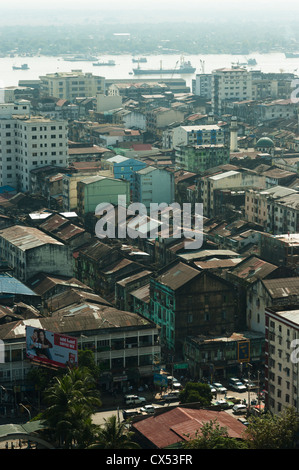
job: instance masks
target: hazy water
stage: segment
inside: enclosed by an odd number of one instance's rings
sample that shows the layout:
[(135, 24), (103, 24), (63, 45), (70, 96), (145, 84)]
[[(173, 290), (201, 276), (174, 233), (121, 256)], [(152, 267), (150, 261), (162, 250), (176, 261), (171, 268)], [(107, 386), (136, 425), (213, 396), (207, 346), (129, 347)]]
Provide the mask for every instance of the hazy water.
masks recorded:
[[(60, 57), (50, 57), (46, 56), (32, 57), (10, 57), (0, 58), (0, 86), (11, 86), (18, 85), (19, 80), (30, 79), (39, 79), (40, 75), (57, 72), (64, 72), (81, 69), (84, 72), (91, 72), (95, 75), (103, 76), (106, 78), (128, 79), (137, 78), (158, 78), (171, 77), (171, 75), (143, 75), (133, 76), (132, 69), (138, 65), (132, 62), (132, 55), (104, 55), (97, 58), (100, 60), (107, 60), (112, 59), (116, 61), (116, 66), (103, 66), (99, 67), (93, 66), (91, 62), (79, 61), (81, 62), (71, 62), (65, 61)], [(250, 58), (255, 58), (257, 62), (257, 66), (247, 68), (264, 72), (291, 72), (297, 74), (297, 68), (299, 72), (299, 59), (286, 59), (283, 53), (260, 54), (258, 53), (246, 56), (238, 55), (185, 55), (185, 60), (190, 60), (192, 65), (196, 68), (196, 73), (188, 75), (184, 74), (183, 75), (175, 74), (174, 77), (181, 77), (185, 79), (188, 86), (191, 86), (191, 82), (195, 75), (202, 72), (202, 64), (204, 61), (204, 69), (205, 73), (209, 73), (216, 68), (226, 67), (230, 67), (232, 63), (243, 62)], [(147, 56), (147, 63), (140, 63), (141, 68), (159, 68), (162, 60), (162, 68), (174, 68), (176, 63), (180, 58), (179, 54), (168, 55), (164, 54), (162, 55), (153, 55)], [(12, 70), (13, 65), (19, 66), (24, 63), (28, 63), (29, 70)]]

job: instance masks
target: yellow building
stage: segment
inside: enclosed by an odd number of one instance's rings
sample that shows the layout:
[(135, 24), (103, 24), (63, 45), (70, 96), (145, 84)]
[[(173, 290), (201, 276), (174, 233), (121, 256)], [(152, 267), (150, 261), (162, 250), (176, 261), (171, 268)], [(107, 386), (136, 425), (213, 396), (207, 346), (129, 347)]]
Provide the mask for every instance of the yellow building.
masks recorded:
[(74, 70), (70, 72), (51, 73), (44, 76), (40, 76), (42, 93), (47, 96), (53, 96), (57, 98), (73, 101), (78, 97), (95, 97), (98, 93), (105, 94), (105, 78), (100, 76), (96, 76), (91, 73), (83, 73), (82, 70)]

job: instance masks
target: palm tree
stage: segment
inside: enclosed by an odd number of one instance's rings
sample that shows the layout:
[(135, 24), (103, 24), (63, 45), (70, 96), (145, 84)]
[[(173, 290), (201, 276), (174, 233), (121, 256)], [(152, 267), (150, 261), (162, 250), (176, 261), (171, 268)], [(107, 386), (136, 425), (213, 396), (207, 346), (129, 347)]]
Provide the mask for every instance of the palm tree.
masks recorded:
[[(91, 416), (94, 411), (95, 407), (101, 406), (101, 401), (98, 393), (94, 386), (94, 380), (88, 372), (84, 369), (70, 369), (67, 374), (62, 377), (54, 377), (54, 383), (45, 393), (45, 399), (48, 407), (43, 414), (43, 418), (53, 435), (60, 443), (66, 447), (72, 447), (73, 443), (81, 442), (80, 433), (84, 430), (85, 435), (93, 435), (95, 431), (92, 423)], [(95, 441), (93, 437), (89, 442)]]
[(120, 423), (115, 415), (113, 415), (105, 420), (105, 424), (101, 428), (98, 434), (96, 443), (88, 447), (88, 449), (139, 449), (140, 447), (137, 443), (132, 441), (134, 433), (130, 432), (126, 429), (126, 424), (123, 422)]

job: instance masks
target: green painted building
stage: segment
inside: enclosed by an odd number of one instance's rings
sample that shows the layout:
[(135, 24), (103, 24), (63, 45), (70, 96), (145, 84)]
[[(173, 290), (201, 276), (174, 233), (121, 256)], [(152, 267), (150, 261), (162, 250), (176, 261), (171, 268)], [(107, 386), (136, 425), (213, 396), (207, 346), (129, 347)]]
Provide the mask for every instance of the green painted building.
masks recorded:
[(101, 176), (92, 176), (83, 179), (77, 183), (78, 212), (81, 217), (89, 213), (94, 213), (98, 204), (105, 203), (109, 203), (114, 205), (118, 205), (118, 196), (125, 196), (128, 204), (130, 201), (130, 182), (128, 181), (117, 179)]
[(179, 146), (176, 148), (175, 159), (176, 165), (182, 169), (192, 172), (198, 173), (203, 172), (209, 169), (220, 165), (229, 163), (230, 154), (230, 150), (228, 146), (221, 144), (216, 144), (214, 145), (195, 145)]

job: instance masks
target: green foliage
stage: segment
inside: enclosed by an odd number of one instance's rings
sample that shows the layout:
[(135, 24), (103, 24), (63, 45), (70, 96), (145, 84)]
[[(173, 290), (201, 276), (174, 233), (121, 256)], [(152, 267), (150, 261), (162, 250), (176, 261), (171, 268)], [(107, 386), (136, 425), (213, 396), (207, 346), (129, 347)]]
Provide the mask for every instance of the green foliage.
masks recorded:
[(117, 416), (113, 415), (105, 420), (105, 424), (101, 427), (96, 439), (96, 443), (88, 447), (90, 449), (139, 449), (140, 447), (137, 443), (132, 440), (134, 433), (128, 431), (124, 422), (119, 422), (116, 417)]
[(96, 364), (95, 359), (94, 352), (90, 350), (79, 350), (78, 353), (78, 362), (79, 368), (86, 368), (89, 372), (94, 378), (96, 381), (99, 377), (101, 372), (100, 367)]
[(183, 390), (181, 391), (179, 396), (181, 403), (188, 403), (199, 402), (203, 406), (209, 406), (211, 403), (213, 397), (210, 388), (207, 384), (199, 383), (188, 382)]
[(246, 438), (248, 443), (248, 447), (252, 449), (287, 449), (294, 448), (296, 437), (299, 430), (299, 424), (297, 412), (294, 408), (291, 407), (286, 409), (279, 415), (272, 415), (269, 411), (258, 417), (251, 417), (249, 420), (249, 425), (246, 430)]
[(229, 436), (226, 428), (219, 425), (216, 420), (212, 420), (202, 425), (202, 426), (195, 436), (196, 437), (183, 444), (183, 449), (244, 449), (247, 447), (246, 442), (239, 440), (231, 438)]
[(94, 412), (96, 408), (101, 406), (101, 401), (99, 396), (99, 392), (95, 389), (95, 381), (92, 375), (84, 368), (69, 369), (67, 374), (61, 377), (55, 377), (53, 383), (45, 392), (44, 397), (48, 408), (43, 412), (42, 417), (55, 439), (63, 446), (70, 449), (74, 444), (78, 447), (84, 447), (93, 441), (96, 428), (92, 423), (91, 416)]

